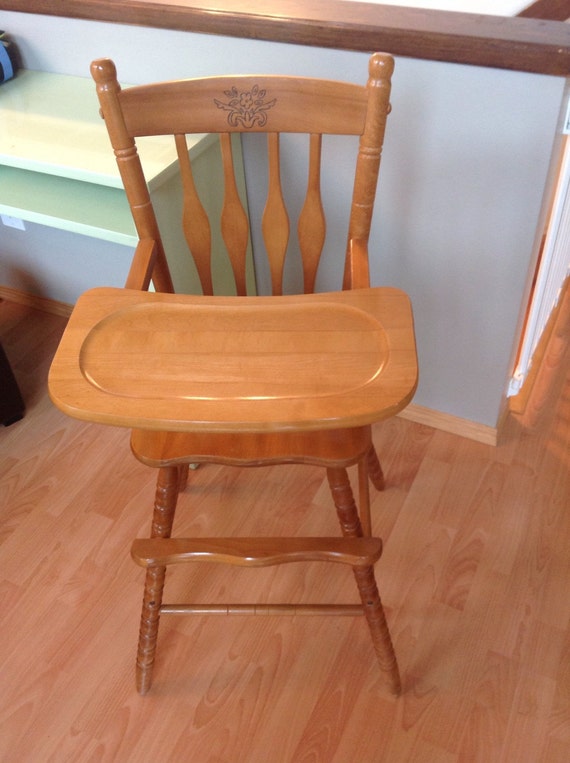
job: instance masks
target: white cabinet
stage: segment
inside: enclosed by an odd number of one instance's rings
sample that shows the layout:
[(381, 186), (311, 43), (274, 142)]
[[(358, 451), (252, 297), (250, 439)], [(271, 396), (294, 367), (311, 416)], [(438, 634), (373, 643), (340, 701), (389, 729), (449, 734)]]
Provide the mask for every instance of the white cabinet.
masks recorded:
[[(0, 86), (0, 212), (5, 222), (22, 221), (25, 231), (4, 225), (0, 227), (0, 283), (26, 290), (27, 284), (42, 296), (63, 301), (74, 301), (83, 289), (96, 285), (122, 285), (137, 237), (105, 126), (100, 116), (94, 84), (91, 79), (22, 69), (16, 77)], [(166, 137), (138, 139), (139, 152), (147, 171), (149, 187), (160, 223), (176, 290), (192, 293), (200, 290), (196, 273), (184, 240), (169, 231), (178, 229), (179, 205), (176, 192), (179, 185), (174, 139)], [(209, 135), (189, 136), (188, 143), (198, 185), (210, 214), (219, 215), (222, 201), (223, 179), (217, 137)], [(213, 266), (214, 285), (219, 293), (232, 293), (232, 278), (222, 245)], [(238, 162), (241, 168), (240, 143), (235, 146)], [(253, 289), (253, 268), (250, 264), (250, 278)]]

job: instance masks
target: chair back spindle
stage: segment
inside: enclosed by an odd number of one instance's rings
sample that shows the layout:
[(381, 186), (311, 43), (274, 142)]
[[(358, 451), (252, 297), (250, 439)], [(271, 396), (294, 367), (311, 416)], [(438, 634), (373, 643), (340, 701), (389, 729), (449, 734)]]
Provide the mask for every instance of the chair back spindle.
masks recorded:
[(310, 293), (314, 292), (318, 266), (325, 241), (326, 229), (326, 223), (321, 194), (320, 180), (322, 135), (313, 133), (310, 137), (309, 163), (307, 193), (304, 204), (299, 217), (298, 226), (298, 236), (300, 248), (303, 256), (304, 293)]
[(204, 295), (213, 295), (213, 288), (211, 270), (211, 230), (208, 215), (200, 199), (195, 184), (189, 156), (186, 135), (176, 135), (175, 137), (183, 194), (183, 213), (182, 222), (185, 239), (196, 266)]
[(268, 193), (262, 221), (262, 231), (270, 268), (273, 295), (278, 295), (282, 293), (282, 285), (283, 271), (289, 238), (290, 229), (289, 218), (283, 196), (281, 181), (280, 157), (279, 153), (280, 143), (278, 133), (269, 133), (267, 137), (268, 143)]
[(230, 133), (221, 133), (220, 138), (224, 176), (224, 199), (221, 217), (221, 227), (223, 239), (226, 246), (232, 267), (236, 286), (236, 291), (239, 296), (246, 296), (246, 257), (249, 238), (249, 221), (238, 191), (236, 182), (231, 139)]

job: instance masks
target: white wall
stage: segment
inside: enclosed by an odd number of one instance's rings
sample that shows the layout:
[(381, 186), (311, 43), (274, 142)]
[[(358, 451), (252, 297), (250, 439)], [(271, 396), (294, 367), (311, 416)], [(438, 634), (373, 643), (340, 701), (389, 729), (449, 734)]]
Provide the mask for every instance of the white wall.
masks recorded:
[[(508, 376), (529, 269), (535, 255), (534, 242), (564, 86), (563, 78), (398, 58), (393, 87), (393, 111), (389, 120), (378, 206), (372, 233), (372, 276), (375, 284), (399, 285), (411, 294), (415, 307), (420, 363), (420, 383), (415, 403), (494, 427)], [(7, 30), (19, 44), (27, 67), (87, 76), (90, 60), (104, 55), (115, 58), (122, 81), (131, 83), (222, 72), (258, 71), (325, 76), (358, 81), (365, 77), (366, 54), (23, 14), (0, 11), (0, 28)], [(335, 150), (336, 165), (327, 167), (323, 183), (334, 207), (349, 195), (347, 169), (350, 157)], [(339, 215), (328, 231), (327, 249), (332, 253), (343, 252), (345, 235)], [(323, 267), (319, 288), (331, 288), (340, 267)], [(257, 215), (261, 201), (250, 191), (252, 214)]]
[[(532, 0), (393, 0), (386, 2), (379, 0), (366, 0), (367, 2), (385, 5), (390, 5), (448, 11), (457, 11), (467, 13), (483, 14), (505, 16), (514, 16), (531, 4)], [(361, 1), (359, 0), (344, 0), (348, 1)]]

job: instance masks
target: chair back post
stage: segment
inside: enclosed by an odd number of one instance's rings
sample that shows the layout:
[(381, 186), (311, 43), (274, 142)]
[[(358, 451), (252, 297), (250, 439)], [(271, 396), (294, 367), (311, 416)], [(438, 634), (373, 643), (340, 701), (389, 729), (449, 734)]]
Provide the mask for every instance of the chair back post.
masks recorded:
[(360, 138), (351, 209), (344, 271), (343, 288), (365, 288), (370, 286), (368, 252), (368, 242), (375, 199), (383, 144), (387, 119), (390, 109), (391, 78), (394, 70), (394, 60), (389, 54), (377, 53), (370, 58), (367, 88), (369, 98), (364, 129)]
[(108, 59), (98, 59), (91, 64), (91, 74), (96, 83), (96, 89), (101, 109), (101, 114), (105, 121), (125, 191), (131, 210), (139, 240), (149, 239), (155, 241), (157, 248), (157, 256), (152, 275), (152, 279), (157, 291), (173, 293), (174, 289), (151, 200), (134, 139), (129, 133), (122, 117), (119, 102), (121, 91), (114, 63)]

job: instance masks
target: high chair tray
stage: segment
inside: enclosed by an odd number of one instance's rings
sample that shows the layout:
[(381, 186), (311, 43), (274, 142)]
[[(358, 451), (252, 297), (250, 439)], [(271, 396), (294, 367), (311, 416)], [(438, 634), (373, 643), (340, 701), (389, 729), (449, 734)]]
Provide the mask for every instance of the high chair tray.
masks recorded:
[(54, 404), (67, 414), (80, 419), (121, 426), (170, 431), (257, 431), (312, 430), (365, 425), (394, 414), (410, 401), (418, 380), (412, 313), (406, 294), (390, 287), (283, 297), (209, 297), (145, 292), (101, 287), (87, 292), (79, 298), (50, 369), (49, 390)]

